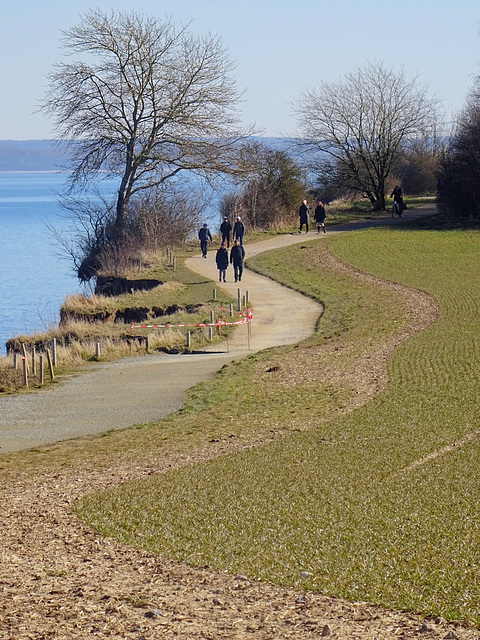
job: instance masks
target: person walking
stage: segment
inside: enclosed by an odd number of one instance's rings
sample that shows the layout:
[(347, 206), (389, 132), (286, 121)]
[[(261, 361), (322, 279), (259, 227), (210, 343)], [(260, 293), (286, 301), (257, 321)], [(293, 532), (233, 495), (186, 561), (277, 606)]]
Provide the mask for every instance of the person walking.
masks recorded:
[(208, 245), (208, 240), (213, 243), (213, 239), (207, 224), (205, 223), (198, 233), (198, 236), (200, 240), (202, 255), (203, 259), (207, 257)]
[(217, 251), (216, 256), (216, 261), (217, 267), (219, 271), (219, 281), (221, 281), (226, 282), (226, 271), (229, 264), (229, 260), (228, 251), (225, 247), (225, 243), (223, 241), (220, 247)]
[(243, 246), (243, 238), (245, 231), (244, 223), (243, 222), (240, 217), (241, 216), (238, 216), (233, 229), (233, 234), (234, 240), (238, 240), (240, 244), (240, 246)]
[(222, 235), (222, 243), (226, 243), (226, 247), (229, 248), (230, 246), (230, 235), (232, 230), (232, 226), (229, 221), (227, 216), (225, 216), (224, 220), (220, 226), (220, 231)]
[(234, 268), (235, 282), (241, 281), (243, 273), (243, 263), (245, 256), (245, 251), (243, 246), (239, 242), (239, 240), (235, 240), (234, 245), (231, 250), (230, 255), (230, 262)]
[(325, 208), (321, 200), (318, 200), (317, 206), (316, 206), (314, 214), (314, 218), (317, 226), (317, 233), (320, 233), (320, 229), (323, 228), (323, 232), (326, 233), (325, 222), (326, 215)]
[(300, 223), (299, 232), (300, 234), (304, 225), (305, 225), (307, 234), (309, 230), (309, 216), (310, 214), (306, 199), (304, 199), (299, 209), (299, 215)]

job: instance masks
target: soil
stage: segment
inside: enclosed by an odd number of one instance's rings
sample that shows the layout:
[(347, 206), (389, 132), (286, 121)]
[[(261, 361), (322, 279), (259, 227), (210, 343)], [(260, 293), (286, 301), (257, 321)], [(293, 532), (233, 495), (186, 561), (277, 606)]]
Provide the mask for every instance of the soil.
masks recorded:
[[(261, 640), (320, 638), (442, 638), (479, 639), (480, 633), (475, 628), (403, 612), (386, 610), (366, 602), (351, 602), (304, 590), (300, 574), (295, 588), (285, 588), (251, 579), (247, 576), (219, 573), (208, 567), (196, 568), (132, 548), (102, 537), (78, 521), (70, 508), (76, 499), (90, 492), (171, 468), (171, 460), (162, 460), (145, 454), (141, 459), (121, 460), (107, 469), (64, 470), (61, 466), (53, 472), (29, 473), (0, 464), (2, 508), (0, 515), (2, 538), (0, 553), (0, 640), (109, 638), (203, 640), (255, 638)], [(380, 346), (355, 373), (359, 380), (370, 379), (357, 403), (365, 402), (387, 384), (385, 361), (396, 344), (391, 342)], [(437, 310), (433, 299), (411, 291), (410, 322), (401, 340), (435, 320)], [(244, 333), (230, 353), (220, 356), (226, 359), (249, 351)], [(311, 331), (320, 309), (310, 309), (306, 330), (297, 328), (296, 339)], [(260, 300), (252, 275), (249, 271), (245, 276), (252, 298)], [(263, 348), (261, 330), (254, 325), (255, 348)], [(178, 464), (193, 464), (206, 456), (194, 453)], [(222, 443), (213, 444), (209, 456), (222, 455)], [(279, 238), (279, 243), (308, 240), (291, 236)], [(203, 270), (213, 269), (213, 265), (195, 258)], [(53, 399), (47, 394), (36, 394), (44, 397), (51, 406)], [(73, 386), (80, 383), (82, 376), (67, 383)], [(263, 321), (268, 328), (272, 318), (267, 315)]]

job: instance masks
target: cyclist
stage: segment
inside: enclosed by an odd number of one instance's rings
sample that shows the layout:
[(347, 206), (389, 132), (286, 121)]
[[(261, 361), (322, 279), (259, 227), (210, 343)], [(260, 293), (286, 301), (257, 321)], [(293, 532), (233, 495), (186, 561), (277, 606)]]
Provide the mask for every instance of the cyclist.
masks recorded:
[(401, 187), (398, 185), (396, 185), (390, 197), (393, 197), (394, 201), (392, 212), (392, 217), (395, 210), (395, 208), (400, 218), (404, 208), (403, 196)]

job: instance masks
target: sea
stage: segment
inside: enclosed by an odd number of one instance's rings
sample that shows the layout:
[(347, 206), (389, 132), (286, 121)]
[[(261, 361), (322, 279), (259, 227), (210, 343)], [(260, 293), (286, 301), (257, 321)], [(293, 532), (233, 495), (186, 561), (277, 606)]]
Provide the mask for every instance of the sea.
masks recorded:
[[(68, 295), (81, 292), (87, 294), (91, 291), (79, 282), (71, 257), (67, 255), (57, 237), (68, 238), (72, 227), (72, 221), (62, 206), (60, 196), (65, 190), (69, 176), (68, 172), (57, 171), (0, 172), (0, 356), (6, 356), (6, 342), (20, 334), (30, 335), (50, 329), (58, 324), (60, 307)], [(118, 188), (118, 180), (102, 180), (97, 186), (102, 196), (108, 198), (114, 196)], [(218, 201), (212, 198), (210, 206), (204, 213), (205, 219), (213, 229), (218, 220)], [(86, 196), (92, 198), (98, 197), (93, 191)]]
[[(72, 259), (68, 257), (55, 235), (67, 237), (71, 226), (60, 203), (60, 195), (65, 188), (68, 174), (64, 172), (9, 172), (0, 174), (0, 356), (6, 356), (6, 341), (20, 334), (30, 335), (50, 328), (58, 324), (60, 307), (67, 295), (84, 291), (77, 278)], [(107, 181), (101, 185), (102, 194), (107, 196), (115, 192), (115, 183)], [(56, 229), (54, 235), (50, 228)]]

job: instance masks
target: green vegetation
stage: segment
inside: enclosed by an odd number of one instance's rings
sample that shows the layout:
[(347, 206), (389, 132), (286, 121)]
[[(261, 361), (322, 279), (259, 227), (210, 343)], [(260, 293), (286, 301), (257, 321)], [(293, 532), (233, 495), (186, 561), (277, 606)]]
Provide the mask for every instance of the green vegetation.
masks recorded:
[(316, 336), (297, 347), (266, 352), (224, 368), (215, 380), (194, 390), (184, 411), (142, 432), (159, 454), (172, 450), (173, 463), (180, 450), (207, 447), (206, 440), (240, 438), (244, 444), (265, 443), (89, 497), (77, 504), (77, 512), (106, 535), (190, 562), (248, 574), (285, 585), (297, 583), (301, 570), (311, 574), (304, 587), (349, 598), (374, 601), (391, 607), (472, 620), (479, 625), (479, 501), (478, 460), (480, 441), (475, 438), (417, 466), (411, 466), (478, 431), (480, 324), (477, 271), (480, 255), (478, 232), (417, 230), (400, 228), (358, 232), (328, 239), (333, 254), (356, 267), (431, 294), (439, 303), (439, 318), (434, 324), (399, 347), (389, 362), (389, 387), (373, 400), (349, 414), (362, 383), (372, 375), (367, 365), (383, 342), (393, 339), (408, 319), (405, 292), (383, 289), (335, 268), (324, 254), (325, 243), (312, 243), (257, 257), (252, 265), (323, 301), (325, 308)]

